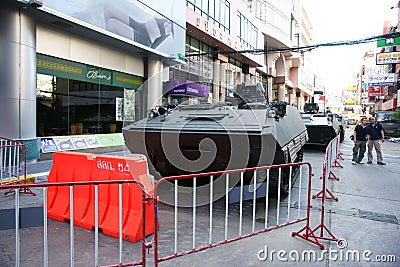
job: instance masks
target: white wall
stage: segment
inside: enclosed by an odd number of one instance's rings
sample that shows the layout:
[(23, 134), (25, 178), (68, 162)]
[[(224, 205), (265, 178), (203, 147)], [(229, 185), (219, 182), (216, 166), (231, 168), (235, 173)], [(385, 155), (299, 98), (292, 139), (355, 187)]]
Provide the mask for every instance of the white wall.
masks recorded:
[(142, 58), (133, 56), (119, 50), (107, 47), (103, 44), (98, 44), (67, 32), (65, 32), (49, 28), (43, 25), (37, 25), (36, 32), (37, 41), (36, 44), (36, 52), (64, 59), (92, 65), (104, 68), (123, 72), (144, 77), (144, 63)]

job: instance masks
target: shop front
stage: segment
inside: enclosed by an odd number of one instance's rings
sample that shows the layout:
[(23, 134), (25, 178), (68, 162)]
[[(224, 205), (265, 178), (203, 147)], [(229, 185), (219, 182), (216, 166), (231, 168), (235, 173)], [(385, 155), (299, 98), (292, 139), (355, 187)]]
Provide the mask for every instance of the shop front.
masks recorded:
[(123, 144), (123, 140), (121, 135), (123, 123), (135, 120), (135, 92), (143, 84), (143, 77), (138, 76), (67, 60), (37, 53), (37, 71), (36, 110), (37, 136), (41, 138), (41, 144), (42, 152), (53, 152), (59, 150), (79, 149)]

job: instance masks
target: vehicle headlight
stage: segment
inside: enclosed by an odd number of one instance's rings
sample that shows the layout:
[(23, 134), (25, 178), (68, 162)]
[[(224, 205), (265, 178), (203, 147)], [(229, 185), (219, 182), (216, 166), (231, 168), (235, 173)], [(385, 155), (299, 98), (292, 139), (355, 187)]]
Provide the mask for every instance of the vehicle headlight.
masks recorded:
[(268, 112), (268, 116), (273, 118), (277, 116), (277, 113), (275, 109), (270, 109)]

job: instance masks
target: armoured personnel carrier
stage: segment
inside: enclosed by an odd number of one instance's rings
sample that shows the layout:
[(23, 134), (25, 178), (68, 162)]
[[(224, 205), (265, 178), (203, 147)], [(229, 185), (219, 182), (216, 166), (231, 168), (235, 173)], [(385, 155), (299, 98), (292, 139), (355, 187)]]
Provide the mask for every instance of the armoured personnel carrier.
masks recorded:
[(306, 103), (304, 107), (305, 112), (301, 114), (303, 120), (307, 129), (309, 139), (307, 143), (309, 144), (324, 145), (328, 145), (331, 140), (340, 134), (340, 128), (339, 123), (336, 117), (331, 113), (323, 112), (325, 113), (318, 113), (319, 109), (318, 104), (314, 103)]
[[(241, 85), (236, 88), (233, 99), (237, 103), (198, 103), (191, 105), (183, 105), (163, 107), (157, 107), (152, 110), (149, 117), (136, 122), (123, 128), (123, 133), (126, 145), (132, 153), (146, 154), (155, 171), (162, 177), (192, 173), (216, 171), (303, 161), (303, 147), (308, 138), (306, 128), (298, 110), (284, 102), (268, 102), (261, 84), (247, 86)], [(281, 194), (286, 195), (289, 189), (289, 168), (282, 170)], [(278, 180), (278, 171), (270, 171), (270, 183), (277, 188)], [(257, 182), (262, 182), (266, 177), (266, 172), (257, 172)], [(249, 184), (254, 174), (246, 173), (244, 179), (245, 184)], [(291, 174), (295, 176), (296, 170)], [(157, 177), (157, 173), (152, 173)]]

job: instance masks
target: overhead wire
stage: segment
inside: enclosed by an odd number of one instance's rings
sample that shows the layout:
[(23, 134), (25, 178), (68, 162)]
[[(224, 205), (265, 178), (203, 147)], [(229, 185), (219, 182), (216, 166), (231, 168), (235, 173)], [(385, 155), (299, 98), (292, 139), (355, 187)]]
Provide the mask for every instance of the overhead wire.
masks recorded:
[(234, 50), (223, 50), (213, 51), (194, 53), (186, 53), (185, 57), (201, 56), (205, 55), (222, 54), (226, 55), (235, 54), (242, 54), (246, 53), (257, 54), (264, 54), (280, 52), (296, 52), (303, 53), (317, 48), (326, 47), (330, 47), (348, 45), (354, 45), (372, 42), (382, 38), (384, 39), (400, 37), (400, 32), (390, 33), (381, 35), (364, 38), (356, 40), (351, 40), (332, 42), (310, 45), (305, 46), (285, 47), (269, 47), (261, 49), (256, 49)]

